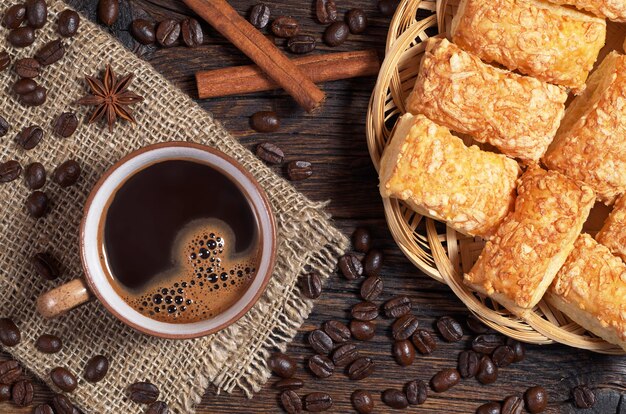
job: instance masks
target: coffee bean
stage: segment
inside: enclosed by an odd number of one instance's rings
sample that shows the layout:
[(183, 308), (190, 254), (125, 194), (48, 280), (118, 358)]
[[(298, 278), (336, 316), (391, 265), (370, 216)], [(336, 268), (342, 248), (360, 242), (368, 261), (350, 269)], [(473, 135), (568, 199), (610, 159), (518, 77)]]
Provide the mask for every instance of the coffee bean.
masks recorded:
[(348, 24), (349, 30), (352, 34), (358, 34), (362, 33), (366, 30), (368, 23), (367, 16), (363, 10), (359, 8), (354, 8), (347, 12), (345, 18), (346, 23)]
[(459, 383), (461, 378), (459, 372), (455, 369), (445, 369), (440, 371), (431, 378), (431, 386), (434, 391), (439, 393), (444, 392), (448, 390)]
[(353, 318), (362, 321), (369, 321), (373, 320), (377, 318), (379, 314), (378, 306), (373, 303), (368, 301), (364, 301), (357, 304), (353, 306), (351, 310), (351, 314)]
[(323, 324), (323, 329), (326, 334), (336, 343), (343, 343), (348, 341), (351, 337), (351, 333), (349, 329), (346, 325), (339, 321), (328, 321)]
[(369, 251), (366, 255), (364, 261), (364, 271), (365, 275), (370, 276), (378, 276), (383, 263), (383, 254), (378, 250), (373, 249)]
[(96, 383), (100, 381), (105, 378), (108, 372), (109, 368), (109, 360), (105, 356), (101, 355), (96, 355), (89, 360), (85, 366), (84, 377), (88, 382), (92, 383)]
[(99, 0), (98, 7), (98, 16), (101, 22), (108, 26), (113, 25), (117, 20), (119, 16), (119, 0)]
[(407, 400), (410, 405), (419, 405), (424, 404), (428, 396), (428, 390), (427, 386), (425, 382), (421, 380), (414, 380), (409, 382), (405, 386), (405, 393), (407, 397)]
[(318, 329), (311, 332), (308, 336), (308, 341), (310, 345), (317, 353), (327, 355), (331, 352), (334, 346), (333, 340), (323, 331)]
[(19, 48), (30, 46), (35, 40), (35, 33), (33, 28), (27, 26), (14, 29), (10, 31), (7, 37), (8, 42), (13, 46)]
[(304, 54), (312, 52), (316, 47), (316, 42), (314, 37), (309, 35), (297, 35), (290, 38), (287, 43), (287, 47), (290, 52), (296, 54)]
[(157, 401), (157, 402), (151, 404), (146, 412), (146, 414), (168, 414), (169, 412), (169, 408), (167, 404), (165, 402), (161, 401)]
[(23, 58), (16, 61), (14, 65), (14, 69), (17, 74), (22, 78), (34, 78), (38, 76), (41, 65), (36, 59), (30, 58)]
[(64, 112), (56, 119), (54, 124), (53, 131), (56, 136), (62, 138), (68, 138), (74, 133), (78, 126), (78, 121), (77, 117), (74, 113), (70, 112)]
[(291, 161), (287, 166), (287, 172), (288, 178), (292, 181), (299, 181), (303, 180), (312, 176), (313, 172), (312, 166), (310, 162), (302, 161)]
[(46, 354), (53, 354), (59, 352), (62, 348), (62, 340), (58, 336), (50, 334), (43, 334), (36, 340), (35, 344), (35, 348), (39, 351)]
[(392, 16), (395, 12), (400, 2), (400, 0), (379, 0), (378, 4), (378, 8), (379, 10), (383, 16)]
[(324, 24), (329, 24), (337, 20), (337, 9), (336, 4), (334, 0), (316, 0), (316, 16), (319, 23)]
[(306, 411), (313, 412), (321, 412), (329, 410), (333, 406), (333, 402), (332, 398), (329, 394), (320, 392), (314, 392), (309, 394), (304, 397), (304, 407)]
[(4, 70), (10, 65), (11, 61), (9, 54), (6, 52), (2, 51), (1, 53), (0, 51), (0, 72)]
[(64, 56), (65, 52), (65, 46), (61, 40), (57, 39), (47, 43), (38, 50), (35, 54), (35, 59), (43, 66), (47, 66), (51, 65), (59, 60)]
[(136, 382), (128, 387), (129, 392), (131, 401), (141, 404), (149, 404), (153, 403), (157, 400), (160, 393), (156, 386), (148, 382)]
[(21, 333), (19, 329), (15, 323), (11, 319), (7, 318), (0, 318), (0, 343), (7, 347), (11, 347), (15, 346), (19, 344), (21, 340)]
[(348, 377), (352, 380), (361, 380), (370, 376), (374, 372), (375, 368), (375, 363), (371, 358), (367, 357), (361, 357), (352, 362), (348, 368)]
[(476, 379), (483, 384), (490, 384), (496, 381), (498, 376), (498, 369), (489, 356), (484, 355), (480, 360), (478, 371), (476, 374)]
[(15, 82), (12, 89), (16, 94), (21, 95), (25, 95), (30, 93), (34, 91), (38, 85), (33, 79), (27, 78), (22, 78)]
[(158, 43), (164, 47), (170, 47), (174, 45), (177, 41), (180, 35), (181, 29), (180, 24), (176, 21), (172, 19), (167, 19), (162, 21), (157, 25), (156, 34), (156, 39)]
[[(13, 360), (7, 360), (9, 361), (0, 362), (0, 384), (11, 385), (18, 381), (22, 376), (23, 372), (17, 361)], [(0, 341), (2, 337), (2, 332), (0, 329)], [(0, 325), (3, 323), (0, 319)]]
[(11, 160), (0, 164), (0, 183), (7, 183), (16, 180), (21, 174), (22, 168), (18, 161), (14, 160)]
[(350, 280), (354, 280), (359, 278), (363, 273), (363, 266), (360, 260), (356, 254), (352, 253), (347, 253), (339, 259), (338, 264), (340, 270), (342, 274), (346, 279)]
[(20, 100), (23, 105), (30, 106), (39, 106), (46, 102), (47, 96), (47, 90), (41, 86), (37, 86), (32, 92), (22, 95)]
[(313, 272), (305, 275), (301, 278), (300, 285), (301, 291), (304, 296), (311, 299), (315, 299), (319, 297), (322, 292), (322, 283), (318, 274)]
[(181, 37), (184, 44), (188, 47), (195, 47), (199, 46), (203, 44), (203, 34), (201, 26), (199, 22), (195, 19), (191, 18), (186, 18), (181, 23)]
[(513, 360), (514, 364), (515, 362), (519, 362), (523, 360), (525, 356), (525, 349), (523, 344), (522, 343), (511, 338), (507, 338), (506, 343), (506, 345), (513, 349), (514, 356)]
[(504, 401), (501, 408), (501, 414), (521, 414), (523, 410), (523, 406), (524, 406), (522, 398), (515, 396), (508, 396)]
[(459, 354), (458, 366), (458, 370), (462, 378), (469, 378), (473, 377), (478, 373), (480, 365), (480, 358), (479, 354), (473, 351), (469, 350), (470, 351), (464, 351)]
[(356, 411), (360, 414), (371, 414), (374, 409), (374, 400), (370, 392), (363, 390), (357, 390), (352, 393), (351, 397), (351, 401)]
[(439, 332), (444, 339), (449, 342), (456, 342), (462, 339), (463, 335), (463, 330), (461, 326), (454, 318), (447, 316), (443, 316), (437, 320), (436, 326), (437, 326)]
[(258, 29), (262, 29), (266, 27), (269, 22), (270, 17), (271, 13), (270, 8), (265, 4), (261, 3), (252, 7), (250, 13), (249, 20), (252, 25)]
[(505, 344), (505, 340), (501, 335), (493, 334), (485, 334), (481, 335), (477, 335), (472, 342), (472, 349), (478, 353), (487, 354), (491, 354), (498, 347)]
[(54, 412), (51, 406), (47, 404), (41, 404), (34, 409), (33, 413), (36, 414), (54, 414)]
[(0, 384), (0, 403), (3, 402), (9, 401), (11, 398), (11, 386), (6, 384)]
[(290, 17), (284, 16), (280, 16), (273, 21), (271, 27), (271, 31), (275, 36), (285, 38), (289, 38), (295, 36), (299, 33), (299, 27), (298, 22), (294, 19)]
[(501, 404), (497, 402), (489, 402), (478, 407), (476, 411), (476, 414), (501, 414)]
[(548, 403), (548, 397), (546, 391), (543, 387), (539, 386), (535, 386), (527, 389), (524, 395), (525, 404), (526, 408), (531, 414), (535, 414), (543, 412), (546, 408)]
[(10, 129), (10, 125), (1, 115), (0, 118), (0, 137), (2, 137), (6, 135)]
[(296, 392), (292, 390), (288, 390), (281, 393), (280, 397), (281, 403), (285, 411), (289, 414), (297, 414), (301, 413), (303, 408), (302, 404), (302, 400)]
[(403, 409), (408, 407), (409, 403), (408, 403), (406, 395), (401, 391), (393, 389), (388, 389), (382, 392), (382, 399), (383, 403), (392, 408), (397, 409)]
[[(44, 166), (41, 163), (35, 162), (28, 165), (25, 170), (25, 181), (28, 188), (35, 190), (42, 188), (44, 186), (46, 179), (46, 171)], [(0, 166), (0, 182), (2, 175), (1, 171), (3, 166)]]
[(586, 409), (590, 408), (594, 406), (596, 401), (596, 397), (594, 393), (586, 384), (582, 384), (575, 387), (571, 390), (571, 395), (575, 406), (580, 409)]
[(279, 390), (279, 391), (292, 390), (298, 389), (303, 387), (304, 385), (303, 381), (297, 378), (285, 378), (287, 379), (282, 379), (278, 381), (273, 384), (273, 387)]
[(340, 346), (333, 352), (332, 356), (332, 360), (335, 366), (342, 367), (348, 365), (360, 357), (360, 354), (356, 347), (356, 345), (352, 343), (348, 343)]
[(59, 13), (57, 21), (57, 33), (63, 37), (73, 37), (78, 31), (80, 24), (80, 16), (77, 12), (67, 9)]
[(23, 4), (17, 4), (8, 8), (5, 13), (2, 20), (2, 25), (10, 30), (19, 28), (26, 18), (26, 6)]
[(413, 346), (409, 340), (396, 340), (392, 347), (392, 353), (397, 363), (402, 366), (408, 366), (414, 363), (415, 357), (415, 350)]
[(411, 339), (416, 349), (422, 354), (426, 355), (430, 354), (436, 350), (437, 346), (436, 340), (432, 334), (428, 331), (419, 329), (412, 335)]
[(47, 6), (45, 0), (26, 0), (25, 4), (26, 8), (26, 18), (30, 27), (37, 29), (42, 28), (46, 24), (48, 15)]
[(329, 46), (334, 47), (338, 46), (344, 43), (347, 38), (349, 34), (349, 28), (347, 24), (343, 22), (339, 21), (331, 24), (325, 31), (323, 35), (323, 39), (325, 43)]
[(371, 235), (367, 229), (363, 227), (359, 227), (355, 229), (352, 235), (352, 243), (355, 250), (359, 252), (366, 253), (371, 249), (372, 245)]
[(284, 153), (279, 147), (272, 143), (265, 142), (258, 145), (256, 149), (256, 155), (261, 159), (269, 164), (279, 164), (283, 162), (284, 157)]
[(81, 168), (79, 164), (74, 160), (68, 160), (63, 163), (57, 167), (53, 173), (52, 177), (54, 181), (62, 187), (68, 187), (74, 185), (78, 180), (80, 176), (81, 172)]
[(66, 396), (62, 394), (56, 394), (52, 401), (52, 404), (56, 414), (76, 414), (77, 412), (74, 406)]
[(419, 321), (414, 315), (408, 314), (397, 319), (392, 325), (392, 335), (395, 340), (405, 340), (410, 338), (415, 332), (419, 325)]
[(280, 120), (278, 116), (275, 112), (271, 111), (260, 111), (253, 114), (250, 118), (250, 124), (251, 128), (258, 132), (262, 132), (264, 133), (277, 131), (280, 127)]
[(488, 332), (489, 328), (485, 325), (482, 322), (478, 317), (473, 314), (470, 314), (466, 319), (466, 324), (470, 330), (471, 331), (476, 334), (483, 334)]
[(74, 391), (77, 387), (77, 380), (75, 376), (70, 371), (62, 367), (58, 367), (51, 370), (50, 375), (52, 382), (60, 389), (65, 392), (70, 392)]
[(367, 301), (371, 301), (376, 299), (382, 293), (383, 289), (383, 281), (378, 277), (374, 276), (370, 276), (361, 284), (360, 294), (363, 299)]
[(312, 373), (319, 378), (325, 378), (329, 377), (333, 374), (335, 367), (332, 361), (328, 357), (321, 355), (315, 355), (308, 360), (308, 366)]
[(375, 323), (370, 321), (362, 321), (354, 320), (350, 322), (350, 330), (353, 337), (358, 340), (362, 341), (366, 341), (372, 339), (375, 335)]
[(143, 19), (134, 19), (131, 24), (131, 33), (136, 40), (140, 43), (146, 45), (152, 44), (156, 41), (155, 26), (153, 22)]
[(48, 213), (49, 209), (49, 200), (47, 196), (44, 192), (38, 190), (29, 195), (26, 200), (25, 205), (26, 210), (29, 215), (34, 218), (40, 218), (44, 216)]
[(410, 313), (412, 305), (411, 301), (408, 297), (403, 295), (399, 295), (394, 297), (386, 302), (383, 306), (384, 312), (386, 317), (391, 318), (398, 318), (407, 314)]
[(296, 364), (294, 360), (290, 357), (285, 354), (281, 353), (274, 353), (270, 358), (268, 362), (269, 363), (269, 367), (274, 373), (280, 377), (285, 378), (290, 378), (294, 375), (296, 368)]
[(514, 353), (513, 349), (506, 345), (502, 345), (495, 349), (492, 355), (492, 359), (494, 363), (497, 367), (505, 367), (510, 365), (513, 361), (515, 357), (515, 353)]
[(34, 395), (34, 390), (32, 384), (30, 380), (23, 380), (14, 384), (12, 388), (12, 401), (16, 406), (20, 407), (24, 407), (28, 406), (32, 403)]

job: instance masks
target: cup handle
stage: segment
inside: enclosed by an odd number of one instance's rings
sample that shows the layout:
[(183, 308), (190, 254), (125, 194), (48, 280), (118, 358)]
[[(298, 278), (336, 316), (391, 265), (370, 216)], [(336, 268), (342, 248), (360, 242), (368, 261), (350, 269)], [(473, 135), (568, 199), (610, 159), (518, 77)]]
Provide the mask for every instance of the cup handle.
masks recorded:
[(51, 319), (61, 315), (87, 302), (91, 299), (91, 295), (83, 279), (78, 278), (71, 281), (41, 295), (37, 300), (36, 308), (40, 315), (47, 319)]

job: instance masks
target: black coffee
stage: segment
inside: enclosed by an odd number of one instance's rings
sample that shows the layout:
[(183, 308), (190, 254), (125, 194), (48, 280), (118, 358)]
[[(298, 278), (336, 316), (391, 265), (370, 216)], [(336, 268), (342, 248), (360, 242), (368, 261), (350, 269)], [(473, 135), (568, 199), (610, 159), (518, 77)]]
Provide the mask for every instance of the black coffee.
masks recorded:
[(247, 290), (256, 272), (260, 258), (260, 247), (257, 217), (247, 197), (238, 185), (221, 172), (208, 165), (190, 160), (179, 159), (163, 161), (150, 165), (131, 176), (117, 189), (107, 208), (103, 225), (100, 230), (101, 258), (110, 275), (116, 290), (133, 308), (154, 319), (167, 322), (188, 323), (213, 317), (233, 305)]

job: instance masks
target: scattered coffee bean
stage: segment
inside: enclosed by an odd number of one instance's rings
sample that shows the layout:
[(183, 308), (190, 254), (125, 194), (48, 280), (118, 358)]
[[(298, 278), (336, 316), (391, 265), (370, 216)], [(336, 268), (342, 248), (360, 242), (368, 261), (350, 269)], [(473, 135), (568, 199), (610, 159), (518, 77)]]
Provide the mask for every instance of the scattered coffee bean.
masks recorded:
[(310, 162), (302, 161), (291, 161), (287, 166), (287, 172), (288, 178), (292, 181), (299, 181), (303, 180), (312, 176), (313, 172), (312, 166)]
[(475, 334), (483, 334), (488, 332), (489, 328), (485, 325), (482, 322), (478, 317), (473, 314), (469, 314), (466, 320), (466, 324), (470, 330), (471, 331)]
[(476, 372), (476, 377), (480, 383), (485, 384), (490, 384), (496, 381), (498, 376), (498, 369), (489, 356), (485, 355), (480, 359), (480, 362), (477, 374)]
[(16, 61), (14, 65), (14, 69), (17, 74), (22, 78), (34, 78), (38, 76), (41, 65), (36, 59), (30, 58), (23, 58)]
[(156, 386), (148, 382), (136, 382), (128, 387), (129, 392), (131, 401), (141, 404), (150, 404), (156, 402), (160, 393)]
[(249, 20), (252, 25), (258, 29), (262, 29), (266, 27), (269, 22), (271, 11), (269, 7), (265, 4), (261, 3), (252, 7), (250, 14)]
[(180, 35), (181, 29), (181, 25), (175, 20), (171, 19), (167, 19), (160, 22), (157, 27), (156, 32), (156, 39), (159, 44), (164, 47), (170, 47), (174, 45), (177, 41)]
[(333, 352), (332, 356), (332, 360), (335, 366), (342, 367), (348, 365), (360, 357), (360, 354), (356, 347), (356, 345), (352, 343), (348, 343), (340, 346)]
[(46, 102), (47, 96), (47, 90), (41, 86), (37, 86), (32, 92), (22, 95), (20, 100), (23, 105), (30, 106), (39, 106)]
[[(9, 361), (0, 362), (0, 384), (12, 385), (19, 380), (22, 376), (23, 372), (17, 361), (13, 360), (7, 360)], [(0, 341), (1, 339), (1, 331), (0, 332)], [(2, 322), (0, 319), (0, 326)]]
[(329, 24), (336, 21), (337, 17), (337, 9), (336, 4), (334, 0), (316, 0), (316, 16), (319, 23), (324, 24)]
[(354, 320), (350, 322), (350, 331), (353, 337), (358, 340), (362, 341), (366, 341), (372, 339), (375, 335), (375, 323), (370, 321), (362, 321)]
[(382, 392), (382, 399), (383, 403), (392, 408), (397, 409), (402, 409), (407, 408), (409, 404), (406, 396), (404, 392), (394, 389), (388, 389)]
[(574, 387), (571, 391), (571, 395), (575, 406), (580, 409), (586, 409), (590, 408), (594, 406), (596, 401), (596, 397), (594, 393), (586, 384), (582, 384)]
[(74, 133), (78, 126), (78, 118), (74, 113), (70, 112), (64, 112), (56, 119), (54, 124), (53, 131), (56, 136), (62, 138), (68, 138)]
[(504, 338), (500, 335), (496, 334), (484, 334), (476, 336), (472, 342), (472, 349), (478, 353), (487, 354), (492, 354), (495, 349), (500, 346), (505, 344)]
[(59, 277), (60, 274), (56, 260), (48, 253), (36, 253), (31, 260), (31, 261), (37, 272), (40, 277), (46, 280), (54, 280)]
[(323, 35), (323, 39), (325, 43), (329, 46), (334, 47), (341, 45), (345, 42), (349, 34), (349, 28), (347, 24), (341, 21), (338, 21), (331, 24), (325, 31)]
[(34, 414), (54, 414), (54, 411), (50, 405), (46, 404), (42, 404), (42, 405), (37, 406), (34, 411)]
[(19, 329), (15, 323), (11, 319), (7, 318), (0, 318), (0, 343), (7, 347), (11, 347), (15, 346), (19, 344), (21, 340), (21, 333)]
[(382, 293), (383, 289), (383, 282), (380, 278), (375, 276), (371, 276), (366, 279), (361, 285), (360, 294), (363, 299), (367, 301), (371, 301), (376, 299)]
[(473, 377), (478, 373), (480, 366), (480, 358), (479, 354), (473, 351), (469, 350), (470, 351), (464, 351), (460, 353), (458, 363), (458, 370), (462, 378), (469, 378)]
[(346, 325), (339, 321), (328, 321), (323, 324), (323, 329), (326, 334), (336, 343), (343, 343), (348, 341), (351, 337), (351, 333), (349, 329)]
[(295, 36), (299, 33), (299, 27), (298, 22), (294, 19), (290, 17), (284, 16), (280, 16), (273, 21), (271, 26), (271, 30), (274, 35), (280, 37), (285, 38), (289, 38)]
[(290, 390), (301, 389), (304, 385), (303, 381), (297, 378), (287, 378), (276, 381), (272, 386), (280, 391)]
[(436, 340), (432, 334), (426, 330), (418, 329), (411, 337), (412, 342), (416, 349), (422, 354), (426, 355), (430, 354), (436, 350), (437, 346)]
[(57, 39), (47, 43), (38, 50), (35, 54), (35, 59), (43, 66), (47, 66), (51, 65), (61, 59), (65, 54), (65, 46), (61, 40)]
[(506, 343), (506, 345), (513, 349), (514, 355), (513, 361), (514, 363), (519, 362), (523, 360), (525, 356), (525, 349), (523, 344), (522, 343), (511, 338), (507, 338)]
[(201, 26), (199, 22), (195, 19), (191, 18), (186, 18), (181, 23), (181, 37), (184, 44), (188, 47), (196, 47), (202, 45), (203, 41), (203, 34)]
[(351, 363), (348, 369), (348, 377), (352, 380), (361, 380), (370, 376), (374, 372), (375, 368), (375, 363), (371, 358), (367, 357), (362, 357), (357, 359)]
[(7, 37), (8, 42), (13, 46), (19, 48), (30, 46), (35, 40), (35, 32), (33, 28), (27, 26), (14, 29), (10, 31)]
[(0, 382), (0, 403), (3, 402), (9, 401), (11, 398), (11, 386), (7, 384), (1, 384)]
[(165, 402), (161, 401), (157, 401), (149, 406), (148, 411), (147, 409), (146, 414), (169, 414), (169, 408), (167, 404)]
[(444, 339), (449, 342), (456, 342), (462, 339), (463, 335), (463, 330), (460, 324), (454, 318), (447, 316), (443, 316), (437, 320), (436, 326), (437, 326), (439, 332)]
[(12, 401), (16, 406), (23, 407), (29, 406), (32, 403), (34, 395), (34, 390), (32, 384), (30, 380), (23, 380), (14, 384), (12, 388)]
[(10, 65), (11, 61), (9, 54), (6, 52), (0, 52), (0, 72), (6, 69)]
[(49, 200), (47, 196), (44, 192), (38, 190), (29, 195), (26, 200), (25, 205), (27, 213), (32, 217), (36, 218), (40, 218), (44, 216), (48, 213), (49, 207)]
[(353, 34), (358, 34), (362, 33), (366, 30), (368, 23), (367, 16), (363, 10), (358, 8), (354, 8), (347, 12), (345, 18), (347, 25), (348, 23), (349, 31)]
[[(35, 162), (28, 165), (25, 170), (25, 181), (28, 188), (35, 190), (42, 188), (44, 186), (46, 179), (46, 171), (44, 166), (41, 163)], [(0, 183), (2, 179), (2, 166), (0, 166)]]
[(358, 227), (352, 235), (352, 242), (355, 250), (362, 253), (367, 253), (371, 249), (372, 245), (371, 235), (367, 229), (363, 227)]
[(347, 253), (339, 259), (338, 265), (341, 272), (344, 277), (349, 280), (354, 280), (359, 278), (363, 273), (363, 266), (360, 260), (356, 254), (352, 253)]
[(101, 22), (108, 26), (113, 25), (117, 20), (119, 16), (119, 0), (99, 0), (98, 9), (98, 16)]
[(492, 359), (494, 363), (497, 367), (505, 367), (510, 365), (513, 361), (515, 357), (515, 353), (514, 353), (513, 349), (506, 345), (502, 345), (495, 349), (492, 355)]
[(73, 392), (77, 387), (77, 380), (75, 376), (70, 371), (62, 367), (58, 367), (51, 370), (50, 375), (52, 382), (60, 389), (65, 392)]
[(548, 403), (548, 398), (546, 390), (540, 386), (535, 386), (526, 390), (524, 397), (526, 409), (532, 414), (536, 414), (545, 411)]
[(131, 24), (131, 33), (136, 40), (140, 43), (146, 45), (152, 44), (156, 41), (155, 24), (149, 20), (143, 19), (134, 19)]
[(524, 406), (522, 398), (518, 396), (508, 396), (503, 402), (501, 409), (501, 414), (521, 414), (523, 410)]
[(415, 350), (413, 346), (409, 340), (396, 340), (393, 344), (392, 349), (392, 353), (397, 363), (402, 366), (408, 366), (414, 363), (415, 357)]
[(374, 409), (374, 400), (370, 392), (363, 390), (357, 390), (352, 393), (351, 397), (351, 401), (356, 411), (360, 414), (371, 414)]
[(405, 386), (405, 393), (407, 397), (407, 400), (410, 405), (419, 405), (424, 404), (428, 396), (428, 388), (425, 382), (421, 380), (415, 380), (408, 382)]
[(294, 375), (296, 368), (296, 364), (294, 360), (290, 357), (285, 354), (281, 353), (275, 353), (270, 357), (269, 362), (269, 367), (274, 373), (280, 377), (285, 378), (290, 378)]
[(300, 285), (302, 294), (306, 297), (312, 299), (316, 299), (321, 295), (322, 291), (322, 283), (320, 278), (318, 274), (314, 272), (306, 274), (302, 277)]
[(310, 345), (316, 352), (320, 354), (327, 355), (333, 350), (334, 346), (333, 340), (323, 330), (318, 329), (311, 332), (308, 336), (308, 341)]
[(43, 334), (36, 340), (35, 344), (35, 348), (39, 351), (46, 354), (53, 354), (59, 352), (62, 348), (62, 340), (58, 336), (50, 334)]
[(17, 4), (8, 8), (5, 13), (2, 20), (2, 25), (10, 30), (19, 28), (26, 18), (26, 6), (23, 4)]
[(18, 161), (14, 160), (11, 160), (0, 164), (0, 183), (7, 183), (16, 180), (21, 174), (22, 168)]
[(377, 318), (379, 314), (378, 306), (373, 303), (368, 301), (364, 301), (357, 304), (352, 307), (351, 312), (352, 317), (357, 320), (364, 321), (369, 321), (373, 320)]
[(52, 401), (52, 404), (56, 414), (77, 414), (77, 411), (70, 401), (65, 395), (61, 394), (56, 394)]
[(290, 52), (296, 54), (304, 54), (312, 52), (316, 47), (316, 41), (314, 37), (309, 35), (297, 35), (290, 38), (287, 43), (287, 47)]
[(68, 160), (63, 163), (57, 167), (53, 173), (52, 177), (54, 181), (62, 187), (68, 187), (74, 185), (78, 180), (80, 176), (81, 172), (81, 168), (79, 164), (74, 160)]
[(309, 394), (304, 397), (304, 407), (306, 411), (313, 412), (321, 412), (329, 410), (333, 406), (333, 402), (332, 398), (329, 394), (320, 392), (314, 392)]
[(328, 357), (321, 355), (315, 355), (308, 360), (308, 366), (312, 373), (319, 378), (328, 378), (333, 374), (335, 367), (332, 361)]
[(46, 24), (48, 15), (46, 0), (26, 0), (25, 4), (26, 8), (26, 17), (29, 26), (35, 29), (41, 28)]
[(386, 317), (391, 318), (398, 318), (407, 314), (411, 311), (412, 305), (411, 301), (408, 297), (403, 295), (399, 295), (394, 297), (386, 302), (383, 306), (384, 312)]
[(10, 125), (1, 115), (0, 118), (0, 137), (2, 137), (6, 135), (10, 129)]
[(289, 414), (297, 414), (301, 413), (303, 408), (302, 404), (302, 400), (296, 392), (292, 390), (288, 390), (283, 392), (282, 392), (280, 396), (281, 404), (286, 412)]
[(395, 12), (400, 2), (400, 0), (379, 0), (378, 4), (378, 8), (379, 10), (383, 16), (392, 16)]
[(501, 414), (501, 404), (497, 402), (489, 402), (478, 407), (476, 411), (476, 414)]
[(108, 372), (109, 368), (109, 360), (105, 356), (101, 355), (96, 355), (89, 360), (85, 366), (84, 377), (87, 381), (91, 383), (95, 383), (100, 381), (105, 378)]
[(392, 325), (392, 335), (395, 340), (406, 340), (410, 338), (416, 331), (419, 325), (418, 319), (414, 315), (408, 314), (397, 319)]
[(34, 91), (38, 86), (37, 82), (32, 79), (28, 78), (22, 78), (15, 82), (13, 86), (13, 90), (16, 94), (21, 95), (25, 95), (30, 93)]
[(63, 37), (73, 37), (78, 31), (80, 24), (80, 16), (77, 12), (67, 9), (59, 13), (57, 23), (57, 33)]
[(267, 142), (265, 142), (258, 145), (256, 149), (256, 155), (261, 159), (269, 164), (279, 164), (283, 162), (284, 158), (284, 153), (279, 147), (274, 144)]
[(370, 276), (378, 276), (383, 263), (383, 254), (378, 250), (369, 250), (364, 259), (364, 271), (365, 275)]
[(271, 132), (277, 131), (280, 127), (280, 120), (276, 112), (272, 111), (260, 111), (253, 114), (250, 118), (250, 124), (251, 128), (258, 132), (266, 133)]
[(440, 393), (448, 390), (459, 383), (461, 378), (459, 372), (455, 369), (444, 369), (433, 376), (431, 380), (431, 386), (434, 391)]

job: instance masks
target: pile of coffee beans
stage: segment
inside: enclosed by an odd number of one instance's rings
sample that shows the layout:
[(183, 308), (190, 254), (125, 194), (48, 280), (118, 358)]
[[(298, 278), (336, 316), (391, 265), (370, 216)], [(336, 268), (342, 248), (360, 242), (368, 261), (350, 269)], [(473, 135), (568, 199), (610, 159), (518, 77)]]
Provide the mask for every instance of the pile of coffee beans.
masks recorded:
[(136, 19), (132, 21), (130, 30), (134, 38), (140, 43), (144, 45), (148, 45), (157, 44), (162, 47), (167, 48), (183, 44), (188, 47), (197, 47), (203, 44), (204, 37), (201, 25), (195, 18), (187, 18), (181, 21), (171, 19), (166, 19), (158, 22), (154, 22), (146, 19)]

